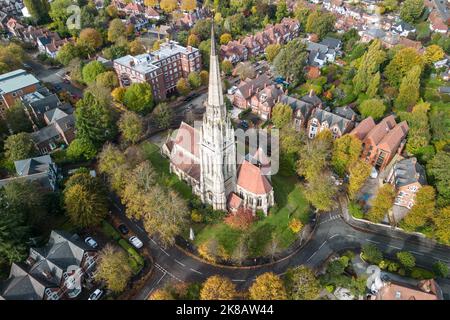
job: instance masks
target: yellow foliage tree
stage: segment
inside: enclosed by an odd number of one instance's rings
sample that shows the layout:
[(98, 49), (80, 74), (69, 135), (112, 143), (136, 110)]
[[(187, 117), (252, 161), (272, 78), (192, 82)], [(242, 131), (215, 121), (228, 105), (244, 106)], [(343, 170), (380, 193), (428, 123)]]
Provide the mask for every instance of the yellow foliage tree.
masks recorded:
[(283, 283), (279, 276), (271, 272), (267, 272), (257, 277), (255, 281), (252, 285), (249, 290), (249, 298), (252, 300), (287, 300), (287, 295)]
[(228, 278), (220, 276), (210, 276), (204, 283), (202, 288), (200, 292), (200, 300), (230, 300), (234, 299), (237, 294), (235, 286)]

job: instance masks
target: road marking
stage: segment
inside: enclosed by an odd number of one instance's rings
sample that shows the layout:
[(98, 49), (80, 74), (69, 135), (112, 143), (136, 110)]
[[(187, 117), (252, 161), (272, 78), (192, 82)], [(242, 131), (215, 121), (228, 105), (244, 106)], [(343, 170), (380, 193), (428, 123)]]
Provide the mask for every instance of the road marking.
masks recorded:
[(143, 228), (138, 225), (135, 226), (142, 232), (145, 232)]
[(367, 239), (366, 240), (366, 241), (374, 243), (379, 244), (379, 242), (373, 240)]
[(388, 245), (388, 246), (396, 249), (401, 250), (401, 249), (402, 248), (398, 247), (392, 245)]
[(177, 263), (182, 266), (184, 267), (187, 266), (176, 259), (174, 259), (176, 263)]
[(150, 237), (150, 241), (155, 244), (157, 244), (156, 241), (151, 238)]
[(422, 255), (423, 257), (424, 254), (419, 252), (413, 251), (410, 252), (413, 253), (417, 255)]
[(119, 210), (120, 213), (122, 211), (120, 207), (115, 203), (114, 202), (114, 206)]
[(164, 249), (160, 247), (160, 250), (164, 252), (167, 256), (170, 256)]
[(163, 276), (158, 280), (156, 284), (158, 285), (167, 274), (168, 273), (164, 272)]
[(203, 274), (199, 271), (195, 270), (191, 268), (190, 269), (190, 270), (199, 274)]
[(438, 257), (432, 256), (433, 259), (447, 263), (450, 263), (450, 261), (442, 259)]
[(318, 251), (315, 252), (310, 256), (306, 262), (309, 262), (312, 258), (317, 252)]
[(236, 282), (244, 282), (247, 280), (238, 279), (234, 279), (231, 281)]

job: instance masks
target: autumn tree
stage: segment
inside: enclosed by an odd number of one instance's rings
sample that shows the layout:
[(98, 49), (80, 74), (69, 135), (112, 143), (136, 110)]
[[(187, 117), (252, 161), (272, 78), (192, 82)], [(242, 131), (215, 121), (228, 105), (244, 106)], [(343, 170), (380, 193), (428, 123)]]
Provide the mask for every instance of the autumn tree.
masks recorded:
[(107, 88), (111, 90), (119, 86), (119, 81), (117, 75), (114, 71), (107, 71), (100, 74), (96, 77), (96, 83), (100, 86)]
[(321, 290), (321, 286), (319, 281), (316, 277), (313, 271), (304, 265), (288, 270), (285, 277), (286, 289), (288, 293), (289, 298), (293, 300), (316, 300), (319, 296)]
[(283, 283), (279, 276), (271, 272), (267, 272), (257, 277), (252, 285), (249, 289), (249, 298), (252, 300), (286, 300), (287, 296), (285, 288)]
[(333, 149), (331, 161), (334, 170), (338, 175), (343, 176), (345, 172), (349, 171), (351, 165), (355, 163), (359, 158), (362, 148), (362, 143), (356, 136), (347, 134), (340, 137), (335, 140), (333, 144)]
[(171, 13), (172, 12), (176, 9), (178, 5), (177, 0), (161, 0), (159, 6), (160, 4), (160, 8), (167, 13)]
[(306, 32), (311, 33), (315, 33), (321, 39), (327, 34), (332, 31), (333, 31), (335, 22), (336, 19), (334, 15), (330, 13), (325, 13), (317, 10), (308, 15), (305, 28)]
[(201, 80), (200, 75), (198, 72), (192, 71), (188, 76), (188, 81), (191, 88), (195, 89), (199, 88), (202, 84), (202, 78)]
[(99, 179), (91, 176), (87, 173), (78, 173), (70, 177), (66, 184), (66, 187), (64, 191), (64, 207), (71, 221), (76, 225), (83, 228), (90, 227), (97, 225), (104, 219), (108, 211), (108, 201), (106, 191), (103, 185)]
[(279, 53), (274, 60), (273, 64), (278, 74), (286, 78), (288, 81), (295, 82), (302, 80), (303, 76), (303, 70), (305, 63), (307, 57), (306, 46), (300, 39), (296, 39), (289, 42), (281, 49)]
[(427, 224), (434, 215), (435, 211), (435, 191), (433, 187), (427, 185), (420, 188), (416, 194), (415, 199), (415, 203), (414, 205), (399, 225), (407, 231), (416, 231), (420, 228), (426, 226)]
[(361, 103), (360, 107), (359, 105), (359, 110), (361, 114), (364, 118), (371, 117), (375, 120), (381, 119), (386, 111), (386, 107), (381, 99), (368, 99)]
[(110, 22), (107, 35), (108, 41), (112, 42), (116, 42), (126, 34), (126, 30), (125, 26), (122, 21), (118, 18), (115, 18)]
[(188, 45), (194, 47), (198, 47), (200, 43), (200, 41), (199, 37), (195, 34), (190, 34), (188, 38), (187, 43)]
[(293, 112), (292, 109), (289, 105), (285, 104), (279, 103), (274, 106), (274, 107), (272, 111), (272, 121), (274, 125), (278, 128), (282, 128), (292, 123)]
[(129, 50), (131, 55), (137, 55), (142, 54), (146, 52), (146, 50), (143, 44), (139, 39), (134, 39), (136, 40), (131, 41), (128, 45)]
[(86, 28), (82, 30), (81, 31), (77, 40), (77, 44), (85, 48), (89, 53), (93, 53), (101, 47), (103, 43), (103, 39), (101, 34), (95, 29), (91, 28)]
[(415, 23), (420, 17), (424, 9), (424, 1), (422, 0), (406, 0), (402, 3), (400, 11), (400, 16), (403, 21), (410, 23)]
[(407, 108), (413, 106), (418, 100), (420, 95), (419, 91), (420, 87), (420, 77), (421, 71), (420, 66), (414, 66), (405, 76), (402, 81), (400, 86), (399, 93), (395, 101), (395, 107), (399, 110), (407, 110)]
[(450, 152), (444, 150), (437, 152), (432, 160), (428, 162), (427, 167), (427, 172), (429, 176), (433, 179), (438, 193), (438, 197), (437, 201), (439, 207), (448, 206), (450, 203), (450, 166), (448, 165), (450, 162)]
[(113, 144), (108, 143), (103, 146), (103, 148), (98, 157), (98, 169), (100, 173), (104, 174), (108, 177), (109, 183), (113, 190), (117, 192), (120, 196), (127, 182), (128, 178), (129, 171), (127, 159), (124, 153), (120, 150)]
[(144, 0), (144, 4), (149, 7), (156, 7), (159, 3), (161, 1), (157, 0)]
[(397, 87), (401, 84), (402, 80), (407, 74), (411, 72), (414, 67), (419, 67), (418, 71), (416, 70), (414, 74), (419, 78), (424, 64), (423, 58), (417, 50), (413, 48), (406, 47), (397, 51), (394, 56), (394, 57), (387, 66), (385, 70), (385, 75), (388, 81), (392, 86)]
[(408, 136), (408, 140), (406, 146), (406, 151), (411, 154), (420, 155), (422, 150), (428, 146), (431, 139), (430, 127), (429, 122), (428, 113), (430, 109), (430, 104), (426, 102), (421, 101), (413, 107), (411, 112), (399, 112), (400, 119), (403, 121), (407, 121), (409, 129)]
[(366, 93), (369, 98), (375, 98), (378, 94), (381, 78), (380, 72), (377, 72), (372, 78), (369, 82), (368, 87)]
[(399, 261), (404, 267), (408, 269), (412, 269), (415, 265), (416, 261), (415, 257), (409, 252), (404, 251), (396, 253), (396, 256)]
[(368, 213), (367, 217), (370, 221), (375, 222), (381, 222), (392, 207), (395, 196), (395, 190), (391, 184), (385, 184), (380, 187), (375, 198), (371, 202), (371, 207)]
[(81, 54), (80, 48), (75, 44), (71, 43), (73, 42), (69, 42), (65, 44), (58, 50), (56, 57), (56, 60), (60, 62), (62, 64), (66, 66), (74, 59), (80, 56)]
[(207, 279), (204, 283), (200, 292), (200, 300), (232, 300), (236, 297), (237, 293), (235, 286), (227, 277), (217, 276), (212, 276)]
[(154, 105), (154, 101), (153, 92), (152, 88), (150, 84), (146, 82), (142, 83), (134, 83), (129, 87), (127, 89), (125, 93), (123, 98), (123, 102), (128, 109), (135, 112), (143, 114), (147, 114), (153, 109)]
[(120, 118), (118, 122), (118, 127), (121, 134), (124, 139), (128, 142), (133, 144), (137, 143), (142, 136), (144, 132), (143, 123), (142, 119), (135, 113), (130, 111), (126, 111), (128, 112), (123, 113)]
[(358, 160), (351, 165), (349, 169), (349, 180), (348, 191), (350, 199), (355, 199), (357, 194), (369, 176), (372, 168), (369, 164), (362, 160)]
[(172, 122), (174, 115), (173, 109), (166, 103), (159, 103), (152, 112), (153, 118), (159, 128), (161, 128), (165, 129), (169, 128)]
[(308, 179), (305, 189), (305, 196), (310, 203), (316, 208), (321, 211), (325, 211), (330, 210), (333, 206), (335, 202), (334, 197), (337, 191), (337, 188), (329, 172), (322, 172), (319, 176), (315, 176), (311, 179)]
[(433, 218), (436, 230), (435, 231), (435, 235), (439, 241), (446, 244), (450, 244), (450, 205), (439, 210), (435, 216)]
[(238, 75), (242, 81), (248, 78), (252, 79), (253, 78), (256, 76), (256, 71), (251, 62), (247, 61), (245, 62), (241, 62), (236, 66), (235, 71), (236, 75)]
[(66, 153), (67, 157), (73, 161), (84, 161), (93, 159), (97, 153), (97, 149), (95, 145), (89, 140), (81, 138), (76, 138), (70, 143)]
[(220, 43), (221, 45), (225, 45), (232, 40), (232, 38), (231, 34), (227, 33), (225, 33), (220, 36)]
[(176, 86), (177, 90), (181, 95), (186, 96), (191, 90), (188, 80), (184, 78), (180, 78), (177, 82)]
[(279, 53), (281, 49), (281, 45), (279, 44), (271, 44), (266, 47), (265, 52), (266, 58), (271, 64)]
[(105, 281), (107, 288), (116, 293), (122, 292), (126, 287), (132, 275), (132, 270), (128, 262), (128, 256), (124, 249), (108, 244), (99, 252), (95, 277), (99, 281)]
[(221, 69), (223, 73), (227, 76), (231, 75), (231, 74), (233, 70), (233, 64), (228, 60), (223, 60), (221, 64)]
[(441, 60), (444, 58), (445, 54), (444, 50), (438, 45), (433, 44), (425, 48), (424, 57), (425, 62), (429, 63), (433, 63), (437, 61)]
[(197, 1), (195, 0), (181, 0), (181, 10), (190, 11), (192, 11), (196, 9), (197, 5)]

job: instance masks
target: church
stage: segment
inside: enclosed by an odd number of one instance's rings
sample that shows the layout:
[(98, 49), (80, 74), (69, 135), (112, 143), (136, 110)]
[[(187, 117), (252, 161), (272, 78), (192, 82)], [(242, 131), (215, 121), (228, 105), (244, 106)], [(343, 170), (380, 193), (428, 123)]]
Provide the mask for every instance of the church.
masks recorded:
[(235, 132), (225, 106), (219, 67), (219, 58), (216, 52), (214, 32), (212, 29), (209, 80), (208, 97), (201, 127), (192, 127), (183, 121), (175, 135), (169, 138), (162, 147), (162, 153), (170, 158), (170, 170), (192, 187), (193, 193), (199, 196), (203, 203), (208, 203), (216, 210), (235, 212), (240, 209), (261, 210), (267, 215), (269, 208), (274, 205), (274, 194), (272, 185), (267, 176), (263, 174), (262, 166), (268, 164), (250, 160), (266, 158), (261, 149), (251, 157), (245, 157), (237, 164)]

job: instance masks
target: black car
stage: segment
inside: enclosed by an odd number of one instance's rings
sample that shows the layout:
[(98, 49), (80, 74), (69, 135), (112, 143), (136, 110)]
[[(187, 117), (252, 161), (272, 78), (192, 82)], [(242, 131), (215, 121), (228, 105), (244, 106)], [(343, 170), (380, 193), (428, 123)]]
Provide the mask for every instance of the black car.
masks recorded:
[(118, 230), (124, 235), (126, 235), (129, 231), (129, 229), (125, 226), (127, 225), (122, 224), (118, 226)]

